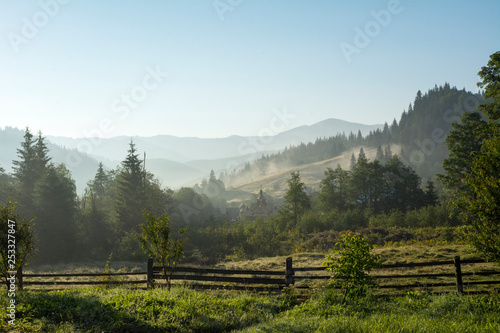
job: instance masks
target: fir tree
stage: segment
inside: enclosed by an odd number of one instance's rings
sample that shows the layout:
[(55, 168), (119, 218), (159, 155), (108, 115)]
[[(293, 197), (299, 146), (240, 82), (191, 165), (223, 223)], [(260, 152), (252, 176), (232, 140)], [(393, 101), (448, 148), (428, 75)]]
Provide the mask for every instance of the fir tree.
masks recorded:
[(76, 191), (76, 187), (68, 169), (62, 164), (55, 166), (51, 163), (47, 168), (46, 172), (37, 189), (37, 205), (39, 209), (35, 226), (35, 230), (37, 235), (39, 252), (37, 260), (49, 263), (73, 258), (75, 254), (76, 234), (76, 226), (75, 221), (77, 212)]
[(39, 176), (43, 174), (47, 168), (48, 164), (51, 160), (51, 157), (47, 154), (49, 154), (49, 149), (48, 149), (41, 131), (39, 131), (39, 134), (34, 147), (36, 159), (36, 170)]
[(362, 164), (368, 163), (368, 160), (364, 151), (363, 147), (361, 147), (359, 152), (357, 161), (357, 165)]
[(360, 142), (364, 139), (363, 138), (362, 134), (360, 130), (358, 130), (357, 137), (358, 142)]
[(385, 154), (384, 152), (385, 160), (386, 161), (387, 161), (391, 159), (393, 155), (392, 156), (392, 152), (390, 146), (391, 145), (387, 145), (385, 149)]
[(291, 172), (291, 178), (287, 180), (289, 188), (285, 196), (285, 209), (291, 216), (295, 225), (296, 225), (299, 218), (304, 213), (311, 208), (311, 204), (310, 199), (305, 190), (305, 184), (301, 180), (299, 171)]
[(37, 153), (35, 147), (35, 141), (28, 127), (25, 130), (24, 140), (21, 144), (21, 149), (17, 149), (19, 160), (14, 160), (13, 163), (14, 177), (17, 184), (17, 191), (16, 195), (19, 206), (18, 207), (21, 213), (27, 216), (36, 216), (34, 206), (34, 189), (38, 178), (37, 173)]
[[(414, 104), (414, 108), (417, 108), (418, 105), (418, 107), (421, 105), (419, 105), (422, 100), (422, 94), (420, 90), (419, 89), (415, 98)], [(410, 110), (409, 111), (410, 113)]]
[(106, 172), (104, 169), (103, 163), (101, 161), (98, 166), (98, 169), (94, 178), (92, 182), (89, 183), (89, 187), (96, 197), (97, 200), (102, 200), (105, 196), (110, 184), (110, 177)]
[(144, 188), (143, 184), (144, 178), (144, 174), (142, 166), (142, 160), (139, 159), (135, 145), (131, 140), (127, 156), (123, 162), (122, 160), (122, 166), (117, 178), (117, 185), (118, 192), (116, 204), (116, 211), (118, 218), (118, 223), (123, 231), (137, 230), (135, 229), (142, 221), (142, 210), (146, 208), (144, 201)]
[(437, 204), (439, 198), (436, 192), (435, 187), (433, 182), (429, 179), (427, 182), (424, 197), (424, 204), (427, 206), (432, 206)]
[(381, 145), (379, 145), (378, 144), (377, 149), (375, 160), (377, 160), (381, 163), (385, 163), (385, 156), (383, 151)]
[(391, 139), (391, 132), (387, 123), (386, 121), (384, 124), (384, 126), (381, 134), (382, 138), (381, 139), (382, 143), (387, 144)]
[(350, 171), (352, 171), (356, 165), (357, 161), (356, 162), (356, 158), (354, 154), (355, 153), (352, 153), (350, 161)]

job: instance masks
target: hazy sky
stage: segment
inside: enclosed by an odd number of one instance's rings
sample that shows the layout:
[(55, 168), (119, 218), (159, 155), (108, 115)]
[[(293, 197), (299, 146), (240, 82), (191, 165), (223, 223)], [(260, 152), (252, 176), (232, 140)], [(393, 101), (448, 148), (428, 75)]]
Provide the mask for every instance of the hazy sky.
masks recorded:
[(159, 0), (138, 1), (46, 0), (36, 1), (0, 0), (0, 126), (29, 127), (46, 135), (82, 136), (157, 135), (216, 137), (268, 134), (330, 118), (335, 118), (367, 124), (390, 122), (402, 112), (414, 98), (418, 89), (424, 91), (446, 83), (477, 92), (477, 72), (500, 47), (500, 0), (480, 1), (369, 1), (217, 0), (177, 1)]

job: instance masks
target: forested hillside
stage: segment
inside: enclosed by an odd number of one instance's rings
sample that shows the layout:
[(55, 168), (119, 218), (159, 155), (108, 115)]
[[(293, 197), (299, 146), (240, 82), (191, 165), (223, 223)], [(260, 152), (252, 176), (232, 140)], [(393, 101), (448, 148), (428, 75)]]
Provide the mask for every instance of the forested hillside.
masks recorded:
[(476, 94), (452, 87), (448, 83), (443, 86), (436, 87), (423, 94), (418, 91), (413, 104), (409, 106), (407, 111), (403, 113), (397, 126), (393, 125), (390, 132), (391, 140), (403, 146), (403, 156), (416, 170), (423, 178), (432, 177), (443, 172), (442, 163), (449, 153), (445, 140), (452, 128), (452, 124), (460, 122), (461, 117), (464, 112), (478, 112), (478, 106), (484, 102), (484, 93)]
[(445, 139), (451, 129), (451, 124), (459, 121), (461, 116), (465, 112), (477, 112), (477, 106), (484, 101), (483, 95), (460, 90), (446, 83), (442, 86), (436, 86), (424, 94), (418, 91), (414, 100), (402, 114), (399, 122), (395, 119), (390, 125), (386, 123), (383, 128), (372, 131), (364, 137), (361, 132), (355, 133), (345, 133), (326, 138), (319, 138), (314, 142), (304, 142), (297, 146), (288, 147), (277, 153), (263, 156), (254, 163), (247, 163), (244, 169), (225, 175), (224, 181), (229, 185), (235, 185), (250, 178), (265, 175), (271, 173), (275, 170), (303, 165), (333, 158), (347, 151), (360, 146), (375, 148), (384, 150), (388, 145), (397, 145), (402, 147), (402, 151), (395, 151), (407, 165), (411, 165), (421, 177), (434, 179), (435, 175), (443, 172), (442, 161), (449, 153), (445, 143)]

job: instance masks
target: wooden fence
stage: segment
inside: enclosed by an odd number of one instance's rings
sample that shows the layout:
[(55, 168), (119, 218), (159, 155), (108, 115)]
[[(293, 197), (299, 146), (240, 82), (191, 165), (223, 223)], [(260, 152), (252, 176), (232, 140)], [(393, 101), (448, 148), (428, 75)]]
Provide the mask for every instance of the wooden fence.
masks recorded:
[[(103, 280), (99, 281), (94, 279), (100, 277), (107, 277), (136, 276), (138, 275), (145, 276), (147, 272), (121, 273), (56, 273), (24, 274), (21, 269), (17, 275), (18, 286), (21, 291), (24, 287), (37, 285), (48, 286), (66, 286), (89, 285), (111, 285), (134, 284), (147, 284), (147, 279), (120, 281), (109, 281)], [(86, 281), (77, 280), (67, 281), (58, 280), (54, 281), (43, 281), (31, 280), (31, 278), (77, 278), (79, 277), (89, 277), (95, 280)]]
[[(500, 284), (500, 271), (491, 267), (473, 271), (463, 271), (477, 264), (487, 263), (483, 260), (460, 260), (459, 256), (452, 261), (440, 261), (383, 265), (375, 270), (373, 275), (378, 282), (379, 290), (395, 289), (399, 290), (426, 289), (431, 289), (451, 287), (460, 293), (473, 293), (473, 289), (481, 285), (489, 287)], [(201, 289), (221, 289), (263, 291), (279, 291), (284, 287), (293, 285), (299, 288), (308, 288), (318, 280), (327, 280), (331, 277), (324, 267), (294, 267), (292, 258), (286, 258), (284, 270), (243, 270), (185, 267), (179, 266), (172, 268), (167, 267), (166, 273), (170, 274), (174, 283), (180, 282), (189, 287)], [(17, 276), (19, 288), (38, 285), (51, 286), (104, 285), (116, 285), (126, 284), (145, 285), (149, 288), (164, 285), (163, 269), (154, 265), (151, 259), (147, 261), (147, 272), (123, 273), (90, 273), (68, 274), (24, 274), (20, 271)], [(436, 273), (414, 273), (406, 274), (399, 270), (443, 266), (446, 272)], [(40, 278), (78, 278), (85, 277), (92, 279), (84, 281), (76, 279), (69, 281), (54, 280), (50, 281), (40, 281)], [(143, 275), (146, 279), (115, 281), (122, 276), (138, 276)], [(409, 279), (418, 280), (411, 283), (402, 283)], [(98, 276), (102, 280), (95, 280)]]
[[(480, 259), (462, 260), (457, 255), (454, 260), (413, 263), (385, 264), (375, 269), (372, 275), (378, 283), (378, 289), (385, 289), (407, 290), (418, 289), (434, 289), (444, 287), (453, 287), (458, 293), (477, 293), (477, 290), (471, 290), (473, 286), (486, 285), (490, 286), (500, 284), (500, 271), (491, 269), (472, 272), (462, 272), (463, 265), (470, 265), (488, 263)], [(399, 274), (379, 274), (380, 271), (385, 272), (397, 269), (402, 269), (430, 267), (436, 266), (453, 266), (454, 272), (435, 273)], [(317, 275), (311, 275), (295, 274), (297, 273), (326, 271), (324, 267), (302, 267), (300, 268), (293, 268), (292, 282), (308, 280), (326, 280), (331, 277), (325, 274)], [(483, 279), (479, 281), (475, 280), (464, 281), (465, 276), (479, 278), (486, 276), (494, 276), (495, 280)], [(418, 281), (411, 283), (400, 283), (410, 279), (418, 279)]]
[[(245, 270), (201, 268), (185, 267), (167, 267), (166, 270), (167, 275), (172, 273), (171, 280), (182, 280), (186, 286), (201, 289), (222, 289), (241, 290), (264, 291), (279, 291), (287, 284), (284, 271), (258, 270)], [(148, 259), (148, 286), (153, 287), (164, 283), (157, 283), (163, 279), (163, 268), (159, 267), (153, 266), (153, 259)]]

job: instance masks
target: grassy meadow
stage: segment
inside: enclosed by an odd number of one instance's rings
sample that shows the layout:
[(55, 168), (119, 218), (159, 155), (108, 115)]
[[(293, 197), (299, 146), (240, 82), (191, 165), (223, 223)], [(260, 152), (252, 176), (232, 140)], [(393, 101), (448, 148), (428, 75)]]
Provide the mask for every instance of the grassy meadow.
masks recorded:
[[(499, 295), (479, 296), (462, 296), (454, 294), (432, 295), (424, 293), (409, 293), (404, 297), (382, 298), (367, 296), (357, 301), (344, 303), (341, 296), (333, 290), (318, 291), (307, 301), (298, 304), (290, 293), (281, 295), (257, 295), (246, 293), (202, 292), (175, 286), (170, 292), (164, 289), (157, 289), (145, 291), (122, 288), (109, 289), (91, 288), (47, 292), (27, 291), (18, 294), (17, 325), (13, 329), (7, 325), (7, 319), (2, 312), (1, 330), (15, 332), (227, 332), (231, 331), (238, 332), (500, 332), (500, 299)], [(1, 306), (5, 309), (5, 297)]]
[[(325, 281), (311, 284), (306, 298), (298, 297), (299, 288), (289, 288), (280, 294), (259, 294), (247, 292), (223, 291), (198, 291), (179, 286), (173, 287), (171, 291), (161, 288), (146, 290), (122, 286), (114, 288), (94, 287), (84, 287), (61, 290), (43, 290), (31, 288), (17, 293), (16, 300), (17, 304), (16, 327), (10, 326), (5, 311), (0, 314), (0, 330), (8, 332), (338, 332), (500, 332), (500, 296), (491, 285), (489, 295), (458, 295), (449, 287), (446, 293), (431, 293), (425, 289), (401, 291), (400, 296), (382, 296), (375, 290), (361, 299), (345, 301), (338, 291), (327, 288)], [(446, 260), (458, 255), (465, 259), (473, 257), (464, 245), (437, 245), (431, 246), (394, 244), (375, 248), (374, 253), (379, 255), (382, 263)], [(246, 261), (234, 261), (221, 263), (216, 267), (240, 269), (278, 270), (284, 268), (285, 256)], [(65, 265), (30, 268), (37, 272), (98, 272), (103, 270), (104, 264), (93, 262), (78, 266)], [(297, 253), (292, 255), (295, 267), (319, 266), (325, 255), (317, 253)], [(144, 271), (141, 263), (117, 262), (107, 266), (113, 272), (123, 272)], [(410, 272), (436, 271), (436, 267), (417, 268)], [(1, 298), (1, 306), (5, 309), (9, 300), (4, 292)]]

